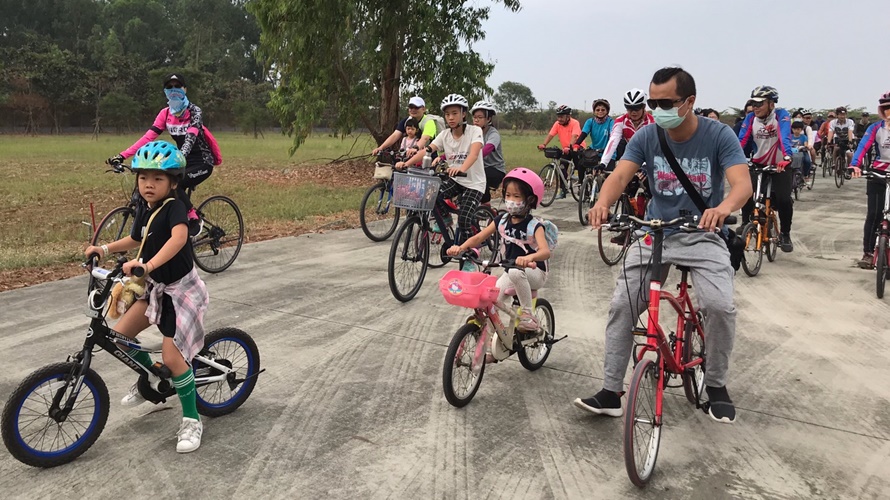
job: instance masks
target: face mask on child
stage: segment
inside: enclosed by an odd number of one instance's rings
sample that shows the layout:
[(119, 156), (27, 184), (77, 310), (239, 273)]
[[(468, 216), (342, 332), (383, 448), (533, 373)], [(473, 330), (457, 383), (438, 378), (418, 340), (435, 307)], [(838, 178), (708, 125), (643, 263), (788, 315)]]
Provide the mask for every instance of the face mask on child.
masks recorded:
[(508, 213), (512, 215), (520, 215), (524, 212), (525, 206), (525, 202), (520, 200), (520, 202), (509, 200), (505, 200), (505, 208)]

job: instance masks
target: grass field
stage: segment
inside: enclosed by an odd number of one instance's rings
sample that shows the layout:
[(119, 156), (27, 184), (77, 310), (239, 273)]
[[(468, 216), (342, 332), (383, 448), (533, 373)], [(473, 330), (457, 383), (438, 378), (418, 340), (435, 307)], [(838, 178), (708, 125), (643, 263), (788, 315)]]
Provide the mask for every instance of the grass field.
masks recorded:
[[(90, 204), (94, 206), (97, 223), (108, 210), (125, 203), (133, 186), (133, 177), (105, 173), (104, 160), (128, 146), (140, 136), (136, 133), (128, 135), (103, 135), (97, 141), (86, 135), (41, 136), (37, 137), (0, 135), (0, 248), (0, 271), (24, 269), (80, 260), (83, 246), (89, 238)], [(200, 188), (194, 197), (197, 202), (213, 194), (226, 194), (237, 202), (244, 216), (248, 240), (253, 240), (313, 230), (331, 219), (357, 219), (357, 208), (362, 195), (371, 182), (371, 166), (362, 162), (351, 162), (327, 165), (329, 161), (342, 155), (357, 156), (374, 148), (370, 135), (353, 136), (342, 139), (321, 135), (312, 136), (291, 158), (288, 153), (292, 140), (275, 132), (258, 139), (237, 133), (216, 133), (225, 161)], [(503, 148), (508, 167), (523, 166), (539, 167), (547, 162), (535, 148), (544, 138), (537, 135), (504, 135)]]

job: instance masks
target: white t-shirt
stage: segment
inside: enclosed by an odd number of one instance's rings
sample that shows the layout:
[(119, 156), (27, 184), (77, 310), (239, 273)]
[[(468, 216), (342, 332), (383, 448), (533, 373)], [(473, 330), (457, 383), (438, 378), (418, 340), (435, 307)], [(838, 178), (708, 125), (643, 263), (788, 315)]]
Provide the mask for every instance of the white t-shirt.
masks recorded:
[[(471, 145), (477, 143), (484, 145), (482, 128), (467, 124), (464, 132), (458, 141), (452, 134), (451, 129), (446, 130), (438, 135), (432, 142), (439, 151), (444, 151), (449, 166), (460, 168), (469, 154)], [(484, 193), (486, 189), (486, 179), (481, 149), (476, 160), (466, 173), (467, 177), (452, 177), (453, 180), (464, 187)]]
[(829, 124), (829, 129), (833, 130), (837, 133), (836, 129), (839, 128), (843, 130), (851, 130), (851, 131), (855, 129), (855, 125), (852, 119), (847, 118), (845, 123), (841, 123), (836, 119), (831, 120)]

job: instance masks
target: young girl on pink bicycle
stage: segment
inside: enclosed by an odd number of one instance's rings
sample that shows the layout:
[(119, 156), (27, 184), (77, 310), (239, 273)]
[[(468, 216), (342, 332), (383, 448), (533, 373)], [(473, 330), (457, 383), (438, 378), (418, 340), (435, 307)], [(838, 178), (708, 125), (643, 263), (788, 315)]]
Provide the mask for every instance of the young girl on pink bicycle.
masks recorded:
[(477, 234), (458, 246), (453, 246), (446, 252), (451, 256), (456, 256), (468, 249), (479, 247), (498, 230), (501, 242), (499, 256), (501, 260), (515, 260), (515, 265), (525, 269), (510, 269), (499, 278), (496, 284), (500, 291), (497, 301), (502, 308), (507, 309), (511, 306), (506, 292), (510, 288), (514, 289), (520, 303), (519, 330), (536, 331), (538, 326), (534, 313), (532, 291), (543, 287), (547, 280), (549, 273), (550, 246), (546, 237), (545, 222), (531, 215), (531, 210), (537, 207), (544, 192), (543, 182), (535, 172), (524, 168), (515, 168), (504, 177), (502, 189), (505, 209), (509, 212), (498, 218)]

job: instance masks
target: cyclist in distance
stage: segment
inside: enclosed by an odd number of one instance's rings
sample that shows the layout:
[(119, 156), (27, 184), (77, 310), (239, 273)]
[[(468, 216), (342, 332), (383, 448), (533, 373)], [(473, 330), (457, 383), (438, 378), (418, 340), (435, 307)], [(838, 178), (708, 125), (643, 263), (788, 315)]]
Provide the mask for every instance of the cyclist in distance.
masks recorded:
[[(704, 328), (707, 340), (707, 368), (704, 381), (710, 403), (709, 414), (716, 421), (730, 423), (735, 420), (735, 409), (726, 388), (727, 376), (735, 331), (736, 309), (733, 300), (733, 271), (727, 246), (715, 230), (723, 230), (723, 220), (753, 195), (746, 159), (736, 137), (728, 125), (693, 114), (697, 89), (693, 77), (680, 67), (668, 67), (657, 71), (651, 80), (649, 105), (654, 111), (656, 123), (666, 130), (667, 142), (682, 168), (699, 188), (701, 196), (709, 208), (702, 213), (676, 176), (662, 151), (655, 126), (643, 127), (629, 142), (613, 173), (604, 182), (600, 197), (588, 214), (595, 229), (608, 221), (609, 210), (637, 171), (644, 165), (653, 180), (653, 198), (648, 209), (648, 219), (672, 220), (685, 212), (701, 215), (699, 232), (674, 231), (667, 236), (663, 251), (664, 262), (689, 267), (698, 302), (704, 315)], [(624, 389), (624, 378), (634, 344), (633, 328), (641, 313), (646, 311), (646, 293), (641, 289), (648, 286), (651, 249), (641, 237), (628, 250), (613, 294), (606, 328), (603, 389), (592, 397), (574, 400), (575, 406), (595, 414), (619, 417), (623, 414), (621, 399)], [(724, 180), (730, 184), (730, 193), (724, 199)]]
[[(565, 156), (570, 157), (573, 147), (581, 133), (580, 123), (571, 116), (573, 109), (565, 105), (561, 105), (556, 110), (557, 118), (544, 142), (538, 146), (538, 150), (544, 150), (554, 137), (558, 137)], [(557, 198), (560, 199), (565, 198), (567, 193), (567, 186), (562, 185)], [(563, 163), (560, 164), (563, 173), (567, 178), (567, 166)], [(585, 145), (583, 141), (578, 145), (582, 150)]]
[[(785, 252), (793, 252), (793, 244), (790, 236), (793, 214), (792, 187), (792, 176), (790, 171), (785, 169), (790, 165), (792, 159), (791, 130), (791, 117), (785, 109), (776, 108), (779, 96), (777, 90), (770, 86), (758, 86), (751, 92), (751, 99), (754, 111), (746, 116), (738, 135), (743, 149), (748, 142), (753, 142), (755, 147), (752, 160), (755, 165), (776, 166), (777, 172), (772, 175), (772, 194), (775, 208), (779, 212), (780, 226), (779, 246)], [(743, 209), (743, 224), (750, 220), (754, 209), (754, 198), (748, 200)], [(757, 181), (752, 173), (752, 184)]]
[[(855, 127), (853, 120), (847, 118), (847, 111), (845, 107), (838, 107), (835, 111), (837, 117), (829, 122), (827, 139), (829, 143), (834, 145), (833, 158), (836, 161), (841, 154), (846, 154), (847, 164), (849, 165), (852, 159), (852, 153), (849, 149), (853, 143), (855, 139), (854, 131)], [(846, 174), (847, 178), (850, 176)]]
[(426, 146), (438, 133), (443, 132), (437, 130), (435, 120), (429, 118), (426, 113), (425, 100), (418, 96), (414, 96), (409, 99), (408, 110), (409, 116), (400, 120), (392, 134), (379, 146), (372, 151), (372, 155), (376, 155), (385, 150), (397, 144), (406, 134), (405, 125), (408, 119), (412, 118), (417, 122), (419, 130), (419, 139), (414, 150), (411, 154), (426, 147)]
[[(608, 100), (604, 99), (596, 99), (592, 107), (594, 116), (586, 121), (582, 129), (581, 134), (576, 140), (575, 144), (578, 148), (582, 147), (585, 140), (590, 136), (590, 149), (600, 150), (604, 151), (608, 143), (611, 131), (614, 125), (614, 119), (609, 115), (610, 111), (610, 104)], [(613, 158), (602, 158), (602, 162), (614, 167)]]
[(160, 111), (153, 124), (144, 136), (127, 149), (107, 160), (109, 165), (119, 165), (126, 159), (133, 156), (139, 148), (155, 140), (166, 129), (186, 159), (185, 174), (176, 187), (177, 197), (185, 203), (188, 215), (190, 236), (195, 236), (200, 230), (200, 219), (190, 199), (185, 192), (185, 188), (193, 188), (210, 177), (215, 165), (221, 164), (221, 156), (216, 141), (203, 124), (203, 114), (202, 109), (188, 100), (185, 77), (178, 73), (171, 73), (164, 78), (163, 89), (169, 106)]
[[(470, 236), (476, 212), (486, 188), (486, 180), (482, 152), (484, 142), (482, 128), (466, 123), (469, 106), (466, 98), (458, 94), (449, 94), (443, 99), (441, 106), (448, 128), (435, 137), (430, 145), (405, 162), (397, 162), (396, 169), (421, 162), (425, 154), (439, 151), (443, 152), (449, 165), (447, 172), (451, 176), (442, 183), (436, 203), (441, 214), (448, 214), (448, 208), (445, 200), (458, 197), (459, 208), (458, 219), (458, 228), (455, 233), (454, 244), (459, 246)], [(459, 173), (466, 173), (466, 177), (455, 177)], [(433, 161), (437, 163), (443, 158), (439, 157)], [(467, 268), (473, 265), (467, 261)]]
[[(853, 177), (861, 177), (861, 164), (869, 148), (876, 147), (876, 154), (870, 170), (886, 173), (890, 167), (890, 92), (880, 95), (877, 113), (881, 120), (870, 125), (866, 130), (862, 138), (850, 164), (853, 171)], [(876, 232), (882, 219), (882, 213), (885, 201), (885, 181), (869, 178), (866, 189), (867, 199), (867, 213), (865, 222), (863, 239), (864, 255), (858, 264), (860, 268), (869, 269), (873, 268)]]
[(499, 187), (506, 174), (506, 168), (502, 150), (501, 137), (498, 131), (492, 124), (492, 120), (496, 113), (495, 105), (485, 100), (474, 103), (471, 112), (474, 125), (482, 129), (484, 144), (482, 151), (487, 187), (481, 200), (483, 204), (491, 202), (491, 190)]
[(646, 112), (646, 95), (643, 90), (634, 88), (626, 92), (623, 98), (626, 113), (615, 119), (609, 138), (602, 157), (604, 162), (615, 154), (619, 160), (623, 152), (623, 147), (634, 135), (639, 129), (655, 122), (652, 114)]

